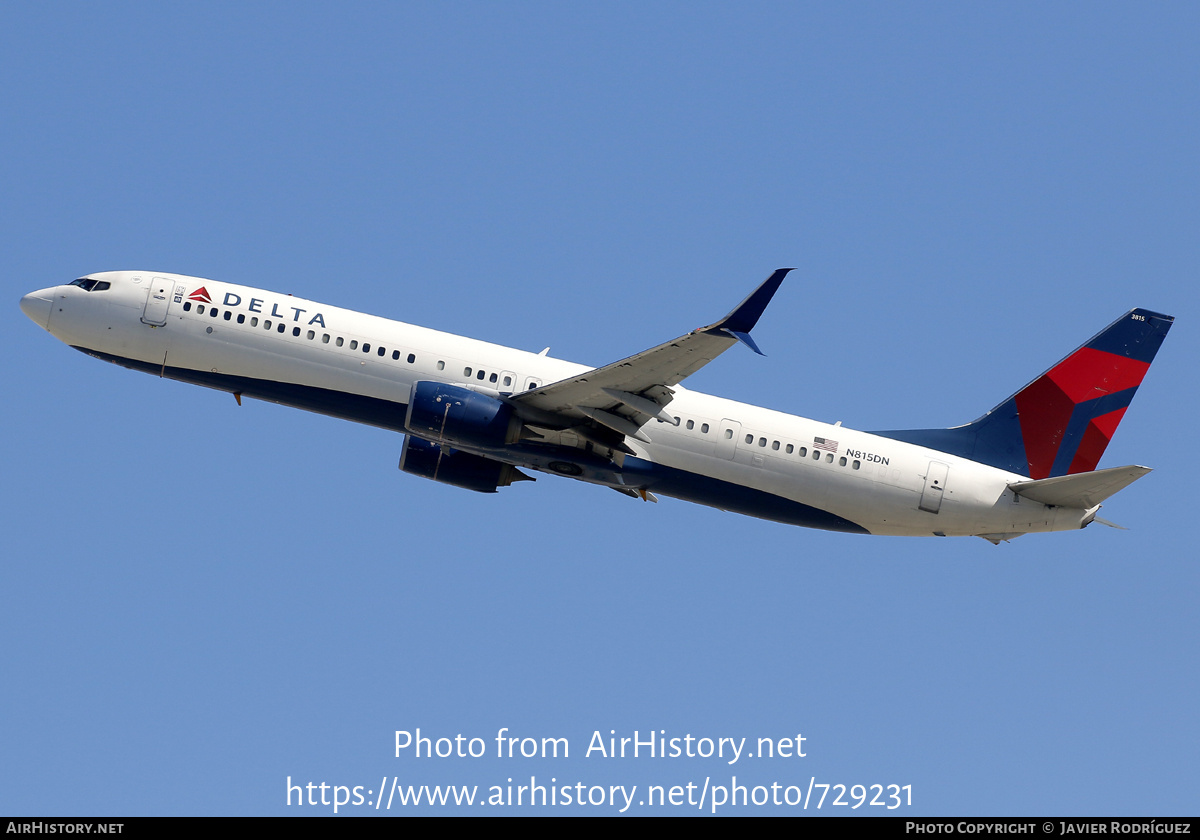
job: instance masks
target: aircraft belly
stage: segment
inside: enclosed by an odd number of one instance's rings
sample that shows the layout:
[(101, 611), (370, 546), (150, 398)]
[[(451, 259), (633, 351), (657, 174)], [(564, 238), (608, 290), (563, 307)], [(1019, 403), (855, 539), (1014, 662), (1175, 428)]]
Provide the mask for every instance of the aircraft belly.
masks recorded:
[(656, 493), (688, 501), (777, 522), (821, 529), (854, 533), (868, 533), (867, 529), (854, 522), (814, 506), (808, 505), (758, 487), (661, 464), (634, 457), (627, 457), (623, 471), (631, 485), (640, 484)]
[(655, 493), (774, 521), (811, 527), (857, 533), (868, 533), (857, 521), (828, 512), (822, 503), (821, 484), (798, 480), (779, 469), (778, 459), (765, 458), (762, 466), (754, 464), (748, 456), (731, 460), (692, 450), (658, 443), (667, 436), (660, 434), (654, 446), (637, 448), (640, 457), (626, 459), (623, 471), (630, 486), (642, 484)]

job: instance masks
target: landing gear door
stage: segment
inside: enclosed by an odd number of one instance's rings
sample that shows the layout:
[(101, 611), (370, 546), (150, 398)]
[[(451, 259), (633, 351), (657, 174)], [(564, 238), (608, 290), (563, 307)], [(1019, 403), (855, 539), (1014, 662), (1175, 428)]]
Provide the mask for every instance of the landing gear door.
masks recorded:
[(173, 293), (174, 281), (166, 278), (155, 277), (150, 280), (147, 299), (143, 315), (141, 319), (143, 323), (152, 326), (164, 326), (167, 319), (167, 309)]
[(949, 467), (944, 463), (934, 461), (929, 463), (926, 475), (924, 487), (918, 509), (936, 514), (940, 511)]

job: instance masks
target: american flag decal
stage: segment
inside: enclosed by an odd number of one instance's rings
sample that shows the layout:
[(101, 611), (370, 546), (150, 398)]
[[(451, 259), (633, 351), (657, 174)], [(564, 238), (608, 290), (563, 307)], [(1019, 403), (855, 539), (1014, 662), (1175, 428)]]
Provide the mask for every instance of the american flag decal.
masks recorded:
[(814, 437), (813, 442), (813, 448), (836, 453), (838, 449), (838, 442), (834, 440), (829, 440), (822, 437)]

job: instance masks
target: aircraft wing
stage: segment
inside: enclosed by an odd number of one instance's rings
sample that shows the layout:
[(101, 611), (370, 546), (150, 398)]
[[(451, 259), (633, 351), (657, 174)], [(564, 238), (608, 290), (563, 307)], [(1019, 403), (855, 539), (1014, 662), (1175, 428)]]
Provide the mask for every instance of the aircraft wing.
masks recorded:
[(536, 424), (564, 426), (592, 421), (621, 434), (648, 441), (639, 428), (653, 418), (675, 423), (665, 408), (675, 394), (670, 388), (698, 370), (739, 341), (763, 356), (749, 334), (791, 268), (783, 268), (775, 271), (744, 300), (720, 321), (617, 362), (513, 396), (508, 400), (520, 416)]

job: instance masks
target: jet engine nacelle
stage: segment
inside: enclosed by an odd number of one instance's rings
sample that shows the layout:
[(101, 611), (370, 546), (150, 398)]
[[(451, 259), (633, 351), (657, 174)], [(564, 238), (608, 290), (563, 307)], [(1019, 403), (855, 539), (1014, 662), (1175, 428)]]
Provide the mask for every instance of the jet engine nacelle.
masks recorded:
[(399, 465), (402, 471), (477, 492), (494, 493), (500, 486), (508, 486), (514, 481), (525, 480), (529, 478), (510, 465), (424, 440), (407, 434)]
[(415, 382), (411, 389), (405, 424), (406, 429), (421, 438), (432, 441), (482, 448), (499, 448), (517, 442), (522, 424), (509, 405), (498, 399), (461, 386), (425, 380)]

